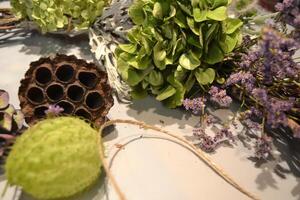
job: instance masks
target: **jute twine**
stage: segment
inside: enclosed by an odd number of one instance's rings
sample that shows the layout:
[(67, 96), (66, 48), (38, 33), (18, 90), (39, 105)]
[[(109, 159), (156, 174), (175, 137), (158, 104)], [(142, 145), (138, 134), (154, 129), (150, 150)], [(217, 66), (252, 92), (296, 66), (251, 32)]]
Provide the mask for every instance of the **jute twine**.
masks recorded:
[[(242, 187), (221, 168), (216, 165), (211, 159), (210, 157), (205, 154), (202, 150), (198, 148), (193, 144), (184, 138), (175, 133), (172, 133), (163, 129), (150, 125), (147, 124), (143, 122), (131, 120), (116, 119), (107, 122), (102, 125), (100, 129), (100, 133), (102, 133), (103, 129), (114, 124), (128, 124), (138, 126), (143, 129), (148, 129), (156, 131), (160, 133), (162, 133), (171, 137), (174, 138), (182, 143), (182, 145), (187, 146), (192, 151), (200, 158), (215, 172), (220, 176), (227, 182), (234, 187), (239, 191), (244, 194), (250, 198), (255, 200), (259, 200), (260, 199)], [(100, 149), (100, 157), (103, 163), (103, 167), (106, 172), (106, 173), (120, 200), (126, 200), (126, 198), (124, 194), (121, 190), (114, 177), (111, 173), (109, 167), (108, 163), (106, 161), (102, 147)]]

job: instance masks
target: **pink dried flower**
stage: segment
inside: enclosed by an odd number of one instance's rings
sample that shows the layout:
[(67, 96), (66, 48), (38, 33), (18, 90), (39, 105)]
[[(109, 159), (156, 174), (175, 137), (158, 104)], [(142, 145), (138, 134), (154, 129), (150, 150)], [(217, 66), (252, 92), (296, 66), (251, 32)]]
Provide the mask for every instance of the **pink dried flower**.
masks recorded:
[(61, 107), (57, 105), (49, 105), (48, 109), (45, 111), (45, 113), (46, 115), (51, 117), (53, 116), (57, 116), (65, 110)]

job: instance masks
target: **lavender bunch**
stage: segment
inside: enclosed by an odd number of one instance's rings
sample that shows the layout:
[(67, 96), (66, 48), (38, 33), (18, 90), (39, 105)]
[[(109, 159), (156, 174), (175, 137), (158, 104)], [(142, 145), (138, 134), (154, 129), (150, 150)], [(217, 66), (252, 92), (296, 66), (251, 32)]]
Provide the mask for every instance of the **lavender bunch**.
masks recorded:
[(277, 3), (275, 6), (276, 11), (280, 12), (282, 19), (285, 23), (287, 23), (295, 27), (296, 28), (300, 28), (300, 16), (299, 1), (295, 0), (283, 0), (283, 2), (281, 3)]
[[(300, 86), (300, 65), (293, 58), (296, 50), (299, 49), (299, 44), (293, 38), (289, 38), (269, 27), (265, 27), (262, 31), (262, 35), (256, 47), (256, 48), (241, 56), (242, 62), (238, 63), (237, 64), (236, 72), (232, 73), (226, 82), (226, 86), (231, 88), (233, 87), (239, 89), (239, 93), (233, 94), (239, 97), (240, 100), (247, 101), (248, 107), (255, 107), (263, 112), (261, 114), (256, 116), (257, 122), (245, 115), (242, 121), (248, 128), (259, 129), (259, 126), (264, 131), (265, 127), (277, 128), (281, 126), (290, 127), (290, 116), (299, 120)], [(299, 128), (293, 128), (294, 136), (298, 135), (296, 133)]]
[(283, 2), (281, 3), (277, 3), (275, 7), (275, 10), (279, 12), (279, 22), (281, 21), (283, 25), (289, 24), (295, 28), (290, 34), (290, 35), (294, 37), (294, 39), (300, 42), (300, 1), (298, 0), (283, 0)]

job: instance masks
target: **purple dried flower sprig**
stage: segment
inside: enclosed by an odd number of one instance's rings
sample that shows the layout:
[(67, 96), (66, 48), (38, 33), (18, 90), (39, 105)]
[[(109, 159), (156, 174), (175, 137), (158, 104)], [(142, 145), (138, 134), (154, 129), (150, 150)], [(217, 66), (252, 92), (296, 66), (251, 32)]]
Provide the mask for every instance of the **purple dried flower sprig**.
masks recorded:
[(64, 110), (63, 108), (57, 105), (49, 105), (48, 109), (45, 111), (46, 116), (49, 117), (55, 117), (60, 115)]
[(265, 135), (256, 140), (255, 147), (255, 156), (259, 159), (266, 159), (270, 156), (272, 155), (272, 139), (269, 137)]
[(231, 97), (227, 95), (226, 90), (222, 89), (217, 88), (219, 87), (213, 86), (212, 86), (209, 91), (208, 93), (210, 94), (210, 101), (216, 104), (221, 107), (225, 107), (225, 108), (229, 107), (232, 102), (232, 98)]
[(207, 152), (211, 152), (215, 151), (218, 146), (226, 141), (231, 143), (236, 141), (231, 131), (226, 127), (224, 127), (217, 132), (213, 137), (206, 134), (205, 129), (201, 128), (195, 128), (193, 131), (193, 135), (196, 137), (197, 141), (197, 146), (199, 146), (203, 151)]
[(183, 100), (183, 105), (186, 110), (190, 110), (191, 111), (195, 114), (202, 114), (203, 116), (205, 107), (206, 99), (207, 98), (202, 97), (198, 97), (200, 98), (188, 99)]
[(237, 84), (244, 88), (245, 90), (249, 92), (252, 91), (255, 86), (256, 79), (255, 78), (250, 72), (240, 71), (232, 74), (231, 74), (229, 78), (227, 79), (226, 84), (227, 88), (229, 86), (233, 86)]
[(280, 100), (276, 98), (272, 97), (269, 96), (266, 89), (257, 88), (252, 91), (252, 93), (253, 97), (258, 101), (263, 108), (265, 115), (267, 125), (269, 125), (273, 128), (277, 128), (281, 125), (285, 126), (286, 128), (288, 125), (288, 118), (286, 114), (286, 112), (291, 110), (292, 109), (295, 102), (295, 100), (294, 99), (288, 100)]
[(289, 24), (295, 27), (296, 28), (300, 28), (300, 10), (297, 0), (283, 0), (283, 2), (281, 3), (277, 3), (275, 6), (276, 11), (280, 12), (282, 16), (284, 22)]

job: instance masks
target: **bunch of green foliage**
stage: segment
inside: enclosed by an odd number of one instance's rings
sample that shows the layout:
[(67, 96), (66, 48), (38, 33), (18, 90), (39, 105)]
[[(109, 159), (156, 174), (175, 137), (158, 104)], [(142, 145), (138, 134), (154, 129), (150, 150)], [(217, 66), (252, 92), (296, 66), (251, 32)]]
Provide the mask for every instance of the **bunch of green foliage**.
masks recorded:
[(174, 108), (181, 105), (184, 98), (191, 89), (197, 83), (202, 87), (211, 84), (216, 80), (220, 83), (224, 82), (224, 78), (219, 75), (218, 71), (223, 70), (219, 63), (237, 47), (241, 41), (240, 27), (244, 24), (239, 19), (229, 18), (226, 11), (230, 0), (138, 0), (133, 3), (129, 10), (129, 14), (132, 20), (136, 25), (129, 31), (128, 36), (129, 43), (119, 45), (115, 52), (117, 57), (118, 66), (118, 70), (121, 76), (132, 88), (132, 98), (140, 98), (146, 96), (148, 92), (156, 96), (156, 100), (163, 101), (169, 108)]
[(71, 21), (75, 29), (86, 29), (94, 22), (96, 18), (102, 14), (103, 7), (107, 4), (107, 0), (11, 0), (11, 4), (13, 8), (14, 13), (20, 18), (26, 18), (33, 21), (41, 28), (42, 32), (56, 31), (57, 29), (66, 28)]

